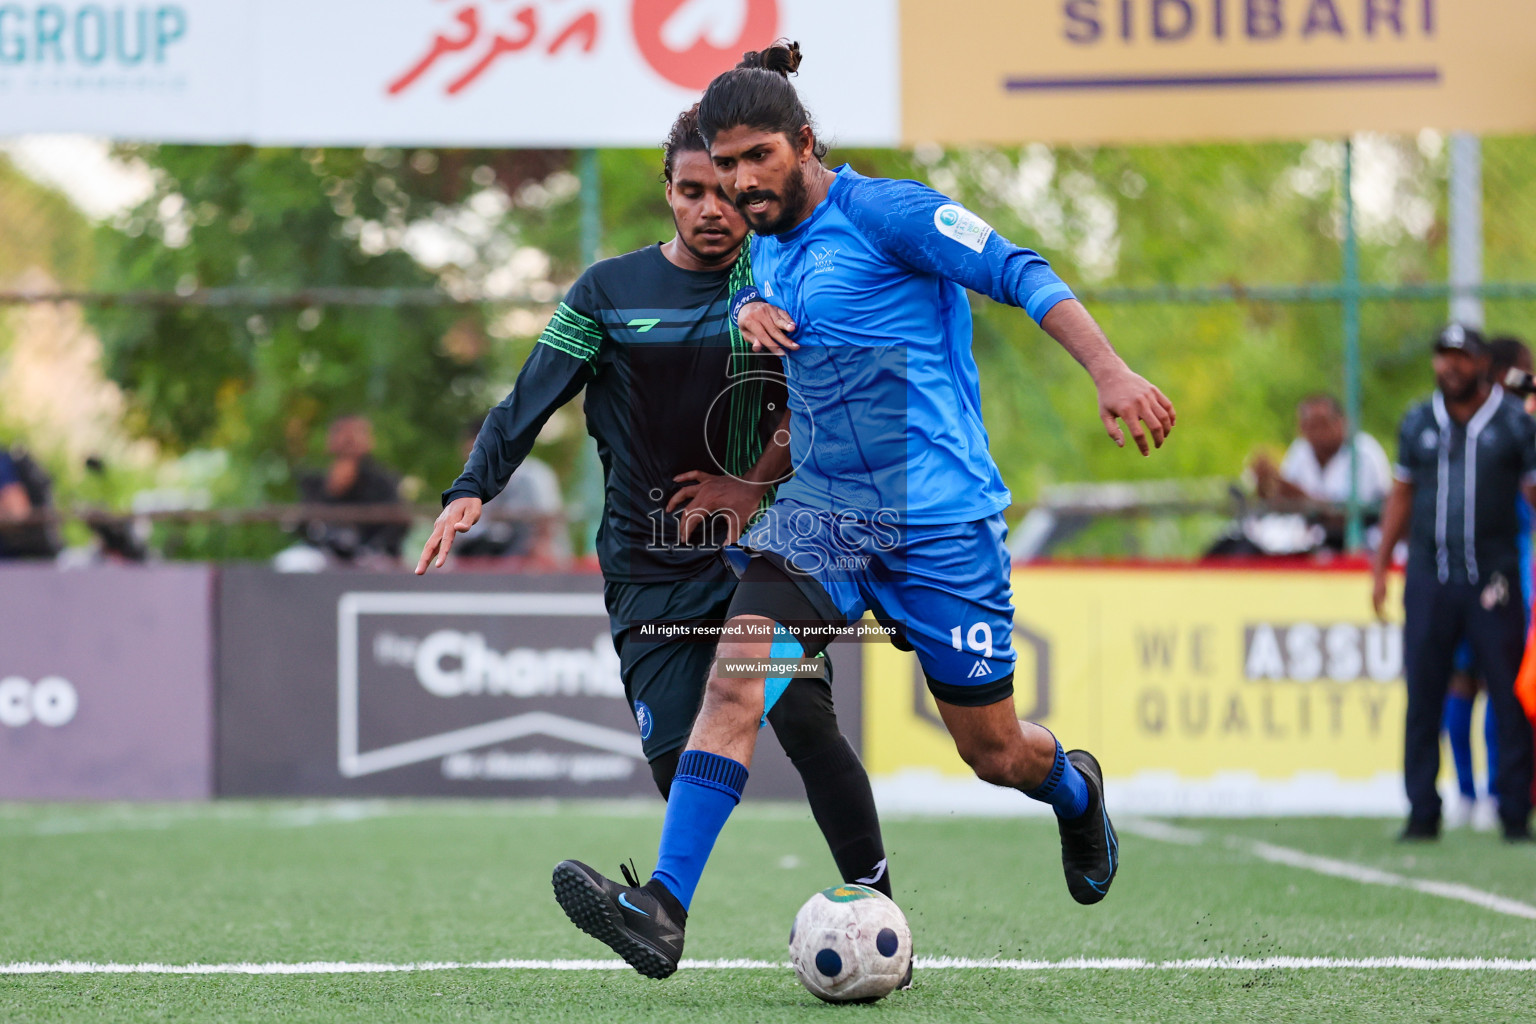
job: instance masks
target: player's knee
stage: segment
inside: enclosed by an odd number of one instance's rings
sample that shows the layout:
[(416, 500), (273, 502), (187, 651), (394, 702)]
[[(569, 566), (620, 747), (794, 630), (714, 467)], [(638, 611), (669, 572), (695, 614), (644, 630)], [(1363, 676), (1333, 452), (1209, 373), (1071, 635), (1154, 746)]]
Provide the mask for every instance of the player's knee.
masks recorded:
[(763, 680), (759, 678), (747, 678), (721, 675), (717, 672), (710, 675), (704, 695), (704, 705), (709, 708), (748, 712), (760, 716), (763, 702)]

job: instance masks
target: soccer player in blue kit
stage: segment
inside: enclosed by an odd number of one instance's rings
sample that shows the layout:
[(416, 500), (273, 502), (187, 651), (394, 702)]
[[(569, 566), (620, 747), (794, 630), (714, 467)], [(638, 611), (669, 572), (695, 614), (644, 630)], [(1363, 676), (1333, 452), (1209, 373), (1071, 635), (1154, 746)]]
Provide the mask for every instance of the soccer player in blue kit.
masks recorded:
[[(966, 287), (1022, 309), (1086, 368), (1097, 387), (1101, 420), (1113, 440), (1123, 446), (1122, 420), (1144, 455), (1163, 442), (1176, 421), (1171, 401), (1125, 365), (1086, 310), (1040, 255), (1009, 242), (971, 212), (921, 183), (863, 177), (848, 167), (827, 168), (810, 118), (788, 78), (800, 65), (799, 46), (780, 42), (713, 80), (699, 106), (700, 127), (723, 187), (752, 226), (753, 285), (737, 292), (735, 310), (760, 298), (779, 308), (779, 329), (753, 337), (754, 344), (786, 353), (794, 475), (740, 545), (752, 554), (731, 603), (718, 655), (722, 661), (812, 656), (867, 611), (893, 631), (896, 645), (914, 650), (958, 751), (980, 779), (1052, 805), (1057, 817), (1068, 891), (1081, 904), (1103, 899), (1118, 868), (1117, 839), (1105, 808), (1100, 765), (1086, 750), (1065, 751), (1051, 731), (1017, 719), (1012, 699), (1012, 607), (1003, 513), (1012, 500), (990, 455), (981, 415)], [(644, 886), (621, 885), (577, 861), (562, 861), (553, 872), (557, 898), (572, 921), (651, 978), (669, 977), (681, 957), (688, 907), (716, 839), (744, 790), (760, 720), (785, 680), (721, 675), (717, 664), (676, 772), (654, 873)]]

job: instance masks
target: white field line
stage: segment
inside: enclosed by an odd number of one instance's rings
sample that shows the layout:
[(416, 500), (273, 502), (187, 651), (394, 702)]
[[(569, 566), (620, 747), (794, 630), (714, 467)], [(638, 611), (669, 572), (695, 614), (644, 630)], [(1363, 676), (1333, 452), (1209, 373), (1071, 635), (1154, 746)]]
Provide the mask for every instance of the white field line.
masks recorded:
[[(1462, 884), (1410, 877), (1381, 869), (1235, 836), (1227, 836), (1222, 840), (1227, 847), (1270, 862), (1366, 884), (1400, 888), (1466, 903), (1499, 913), (1529, 920), (1536, 920), (1536, 906)], [(1121, 826), (1122, 831), (1156, 840), (1184, 845), (1200, 845), (1208, 839), (1204, 833), (1152, 820), (1131, 819)]]
[[(1536, 973), (1536, 959), (1431, 958), (1401, 956), (1366, 958), (1298, 957), (1151, 960), (1132, 958), (1037, 960), (931, 957), (919, 957), (915, 966), (920, 970), (997, 970), (1031, 972), (1100, 970), (1119, 971), (1221, 971), (1310, 970), (1314, 969), (1516, 972)], [(268, 975), (272, 976), (435, 972), (463, 970), (564, 971), (621, 971), (629, 969), (619, 960), (504, 960), (495, 961), (390, 963), (366, 962), (238, 963), (191, 964), (61, 962), (0, 964), (0, 975), (73, 974)], [(788, 970), (788, 962), (746, 959), (683, 960), (680, 968), (696, 970)]]

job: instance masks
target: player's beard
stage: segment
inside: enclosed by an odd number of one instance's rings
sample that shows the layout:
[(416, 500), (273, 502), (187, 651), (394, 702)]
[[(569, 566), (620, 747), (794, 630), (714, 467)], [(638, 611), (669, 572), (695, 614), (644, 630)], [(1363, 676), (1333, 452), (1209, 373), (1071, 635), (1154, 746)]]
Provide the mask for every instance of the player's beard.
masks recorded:
[(1437, 375), (1437, 386), (1446, 400), (1457, 403), (1466, 403), (1477, 397), (1481, 383), (1478, 377), (1474, 375), (1467, 376), (1457, 375)]
[[(808, 195), (806, 179), (802, 166), (797, 163), (791, 170), (784, 183), (782, 194), (760, 189), (742, 193), (737, 196), (736, 203), (751, 227), (760, 235), (777, 235), (790, 230), (801, 220)], [(772, 218), (754, 216), (746, 210), (747, 204), (758, 199), (766, 199), (779, 202), (780, 212)]]

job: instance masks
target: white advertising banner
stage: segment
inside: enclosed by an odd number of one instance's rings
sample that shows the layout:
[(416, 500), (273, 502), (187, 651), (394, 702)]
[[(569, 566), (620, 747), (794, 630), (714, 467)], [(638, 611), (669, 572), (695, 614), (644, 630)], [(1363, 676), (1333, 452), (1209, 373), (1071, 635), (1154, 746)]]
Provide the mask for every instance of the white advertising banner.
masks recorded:
[(796, 83), (826, 136), (843, 144), (892, 145), (900, 137), (896, 0), (183, 0), (113, 3), (60, 1), (0, 4), (0, 135), (77, 132), (127, 139), (278, 144), (398, 144), (537, 147), (654, 145), (715, 74), (779, 36), (797, 39), (807, 55), (804, 74)]

